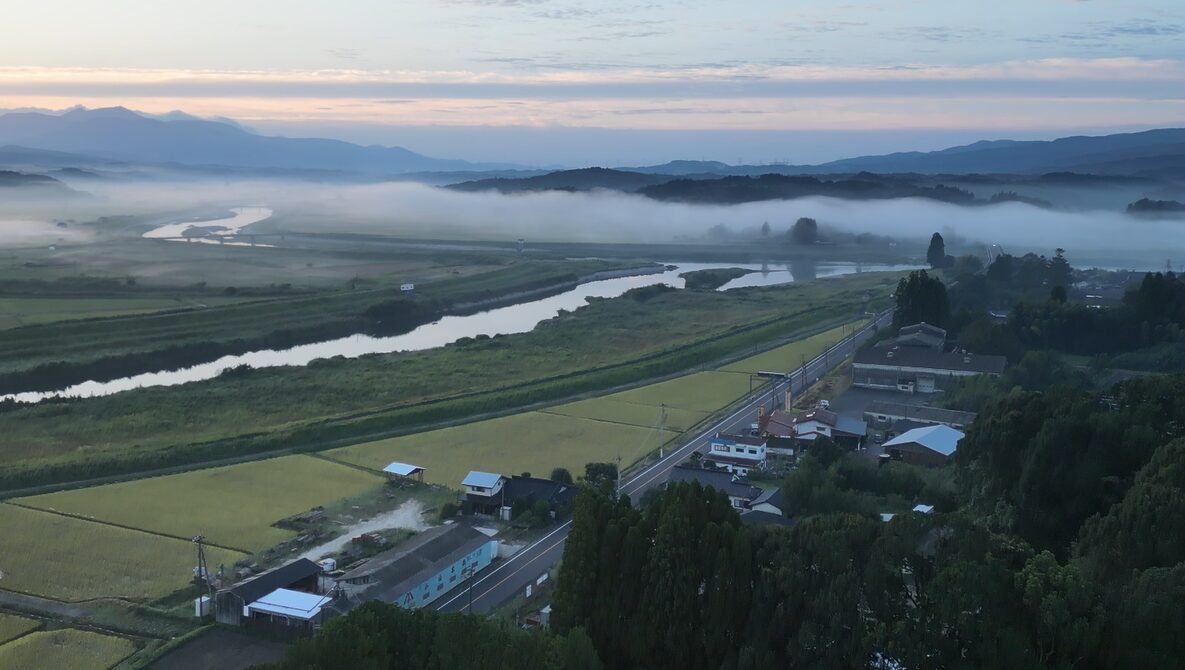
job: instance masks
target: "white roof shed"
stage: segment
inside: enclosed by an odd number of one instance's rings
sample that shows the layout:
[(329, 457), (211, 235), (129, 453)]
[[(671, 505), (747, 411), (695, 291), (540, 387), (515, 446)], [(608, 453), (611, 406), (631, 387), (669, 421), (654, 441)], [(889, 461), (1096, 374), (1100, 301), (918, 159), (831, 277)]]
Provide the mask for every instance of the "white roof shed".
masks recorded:
[(259, 612), (294, 619), (307, 621), (316, 618), (320, 613), (322, 608), (333, 600), (330, 596), (309, 593), (280, 588), (245, 606), (245, 615), (249, 617), (252, 612)]
[(467, 486), (485, 488), (494, 488), (503, 477), (499, 474), (477, 471), (470, 471), (461, 484)]
[(423, 467), (405, 463), (397, 462), (393, 462), (383, 468), (383, 472), (405, 477), (425, 471)]

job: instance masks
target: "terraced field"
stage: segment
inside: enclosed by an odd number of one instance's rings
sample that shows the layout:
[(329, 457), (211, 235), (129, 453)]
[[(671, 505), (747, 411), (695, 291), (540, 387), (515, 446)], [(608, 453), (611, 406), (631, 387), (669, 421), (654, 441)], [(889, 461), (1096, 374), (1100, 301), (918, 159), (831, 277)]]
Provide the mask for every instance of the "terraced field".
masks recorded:
[(482, 470), (510, 474), (526, 472), (545, 477), (556, 467), (566, 467), (574, 474), (582, 473), (585, 463), (597, 461), (606, 462), (620, 456), (624, 463), (630, 463), (676, 436), (675, 432), (540, 412), (529, 412), (417, 434), (351, 446), (326, 452), (327, 457), (377, 470), (395, 460), (417, 464), (426, 468), (425, 480), (456, 488), (469, 470)]
[[(79, 601), (101, 597), (120, 597), (145, 600), (162, 597), (189, 585), (196, 552), (191, 542), (20, 507), (10, 504), (0, 504), (0, 533), (4, 548), (0, 555), (0, 588), (66, 601)], [(232, 565), (243, 554), (211, 547), (208, 557), (209, 563)], [(22, 667), (6, 665), (0, 660), (0, 667)]]
[(4, 645), (0, 645), (0, 667), (27, 670), (60, 670), (68, 668), (89, 669), (109, 669), (135, 652), (136, 648), (132, 642), (123, 638), (74, 629), (60, 629), (51, 631), (37, 631)]
[(380, 476), (310, 456), (299, 455), (272, 459), (19, 499), (19, 504), (46, 510), (52, 510), (178, 538), (188, 538), (200, 533), (212, 544), (251, 552), (270, 547), (293, 536), (293, 532), (271, 526), (277, 521), (325, 503), (357, 495), (381, 485), (384, 481)]

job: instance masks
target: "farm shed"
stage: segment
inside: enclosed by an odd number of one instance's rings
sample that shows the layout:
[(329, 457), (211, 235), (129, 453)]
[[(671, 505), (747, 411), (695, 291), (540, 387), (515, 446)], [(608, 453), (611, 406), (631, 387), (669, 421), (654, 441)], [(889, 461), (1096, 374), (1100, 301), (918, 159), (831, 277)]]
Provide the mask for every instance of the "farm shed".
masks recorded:
[(246, 609), (248, 605), (257, 601), (278, 589), (285, 589), (309, 593), (316, 593), (318, 586), (318, 577), (322, 570), (318, 563), (302, 558), (264, 572), (215, 593), (215, 618), (218, 623), (230, 625), (243, 625), (249, 617)]
[(322, 624), (329, 612), (325, 607), (334, 600), (331, 595), (321, 595), (288, 589), (279, 588), (246, 605), (244, 609), (244, 617), (253, 622), (265, 622), (273, 628), (288, 628), (297, 633), (311, 632)]
[(959, 441), (964, 437), (964, 433), (942, 424), (908, 430), (884, 444), (884, 452), (893, 459), (912, 464), (929, 466), (944, 465), (954, 455)]
[(423, 467), (405, 463), (397, 462), (392, 462), (383, 468), (383, 472), (394, 478), (414, 479), (422, 483), (425, 470)]

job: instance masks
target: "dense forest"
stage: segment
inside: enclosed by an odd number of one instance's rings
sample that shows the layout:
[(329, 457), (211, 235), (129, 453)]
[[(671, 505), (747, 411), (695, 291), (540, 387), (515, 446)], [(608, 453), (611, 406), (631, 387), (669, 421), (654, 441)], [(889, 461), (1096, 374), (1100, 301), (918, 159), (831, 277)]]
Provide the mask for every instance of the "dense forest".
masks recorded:
[[(1065, 353), (1086, 350), (1124, 351), (1155, 343), (1178, 346), (1185, 315), (1185, 287), (1176, 275), (1149, 273), (1115, 308), (1089, 309), (1065, 300), (1073, 273), (1059, 251), (1053, 259), (1001, 257), (980, 275), (967, 275), (948, 293), (939, 279), (919, 271), (901, 282), (898, 307), (948, 326), (957, 337), (1010, 346), (1013, 363), (1001, 378), (978, 377), (947, 394), (946, 404), (978, 411), (950, 466), (934, 469), (874, 465), (820, 439), (783, 481), (783, 506), (793, 525), (744, 525), (724, 494), (694, 483), (673, 485), (635, 506), (604, 487), (584, 490), (577, 502), (556, 587), (550, 631), (530, 635), (484, 622), (466, 623), (484, 636), (459, 666), (484, 656), (493, 667), (510, 667), (505, 650), (521, 647), (543, 667), (694, 668), (1066, 668), (1175, 667), (1185, 655), (1185, 375), (1152, 375), (1102, 387), (1090, 370), (1067, 361)], [(415, 616), (449, 630), (452, 618), (373, 609), (332, 622), (319, 639), (295, 650), (287, 667), (329, 667), (328, 640), (379, 639), (365, 653), (349, 652), (356, 667), (422, 668), (384, 649), (399, 642)], [(878, 513), (893, 498), (933, 502), (934, 514), (899, 513), (886, 523)], [(1019, 299), (1004, 323), (978, 319), (982, 302)]]

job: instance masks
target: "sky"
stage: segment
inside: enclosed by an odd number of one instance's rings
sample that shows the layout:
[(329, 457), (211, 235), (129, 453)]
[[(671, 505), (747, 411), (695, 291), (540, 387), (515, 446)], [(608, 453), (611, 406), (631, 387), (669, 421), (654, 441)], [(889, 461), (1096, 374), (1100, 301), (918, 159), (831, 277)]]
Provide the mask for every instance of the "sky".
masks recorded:
[(838, 0), (304, 0), (121, 0), (40, 0), (7, 6), (0, 27), (0, 109), (124, 106), (156, 114), (178, 109), (197, 115), (231, 117), (261, 132), (403, 146), (429, 155), (541, 165), (636, 164), (677, 158), (802, 163), (901, 149), (931, 149), (978, 139), (1051, 137), (1185, 125), (1185, 1), (1171, 0), (911, 0), (861, 2)]

